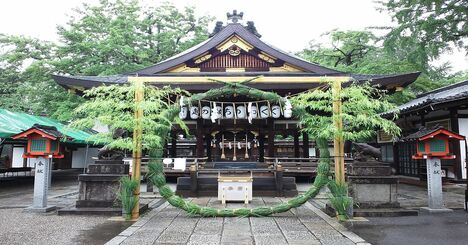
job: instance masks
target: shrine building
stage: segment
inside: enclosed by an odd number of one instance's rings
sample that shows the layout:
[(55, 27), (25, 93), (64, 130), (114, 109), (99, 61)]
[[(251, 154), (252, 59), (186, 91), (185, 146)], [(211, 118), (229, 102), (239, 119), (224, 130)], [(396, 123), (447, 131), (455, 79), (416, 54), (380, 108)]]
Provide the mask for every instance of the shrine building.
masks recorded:
[[(242, 13), (228, 14), (228, 23), (218, 22), (207, 40), (183, 52), (158, 63), (140, 70), (124, 74), (108, 76), (84, 76), (76, 75), (66, 76), (54, 75), (55, 81), (67, 89), (78, 92), (97, 86), (129, 83), (136, 78), (142, 79), (148, 84), (159, 87), (166, 86), (176, 87), (189, 91), (192, 95), (205, 92), (211, 89), (224, 87), (219, 81), (228, 82), (241, 82), (253, 79), (245, 85), (251, 88), (275, 93), (285, 98), (298, 93), (323, 86), (325, 80), (346, 78), (344, 86), (354, 81), (367, 81), (391, 92), (399, 91), (416, 80), (420, 72), (388, 75), (373, 75), (351, 74), (324, 67), (281, 50), (265, 42), (252, 21), (242, 22)], [(167, 143), (165, 157), (177, 158), (197, 159), (214, 168), (254, 168), (260, 164), (277, 161), (291, 162), (289, 169), (291, 175), (309, 174), (315, 170), (307, 167), (307, 163), (313, 160), (316, 155), (313, 139), (309, 139), (308, 134), (302, 134), (298, 122), (284, 106), (274, 104), (244, 95), (236, 94), (205, 100), (201, 100), (194, 104), (183, 106), (180, 116), (188, 126), (190, 135), (185, 135), (181, 127), (174, 127), (171, 141)]]

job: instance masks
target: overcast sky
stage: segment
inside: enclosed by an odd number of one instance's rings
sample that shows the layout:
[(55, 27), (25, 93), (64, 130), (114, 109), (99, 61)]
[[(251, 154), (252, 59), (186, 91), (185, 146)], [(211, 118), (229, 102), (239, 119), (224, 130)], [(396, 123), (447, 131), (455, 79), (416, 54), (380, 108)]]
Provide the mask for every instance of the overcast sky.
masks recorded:
[[(376, 3), (372, 0), (323, 0), (319, 1), (305, 0), (276, 1), (270, 0), (200, 0), (196, 1), (184, 0), (173, 0), (177, 7), (190, 6), (195, 6), (199, 15), (208, 14), (216, 17), (216, 20), (226, 22), (226, 12), (236, 9), (244, 13), (244, 21), (253, 20), (263, 40), (287, 51), (296, 52), (307, 46), (310, 40), (323, 40), (322, 34), (333, 29), (348, 30), (361, 30), (369, 26), (383, 26), (394, 25), (387, 13), (381, 13), (376, 10)], [(57, 41), (56, 26), (65, 23), (73, 13), (72, 9), (79, 6), (84, 2), (89, 3), (95, 3), (99, 0), (2, 0), (0, 11), (0, 33), (30, 36), (53, 41)], [(438, 64), (447, 61), (451, 61), (455, 71), (468, 71), (468, 59), (463, 51), (455, 51), (454, 53), (445, 55), (439, 60), (434, 62)], [(146, 5), (157, 5), (163, 1), (157, 0), (143, 0)]]

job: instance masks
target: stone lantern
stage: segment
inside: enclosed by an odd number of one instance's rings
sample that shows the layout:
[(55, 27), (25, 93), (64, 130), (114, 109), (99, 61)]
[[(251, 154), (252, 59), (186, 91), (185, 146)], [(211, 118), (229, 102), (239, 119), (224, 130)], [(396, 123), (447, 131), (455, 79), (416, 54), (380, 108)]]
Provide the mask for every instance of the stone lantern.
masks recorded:
[(23, 156), (25, 158), (31, 158), (35, 159), (34, 197), (32, 206), (27, 210), (39, 212), (46, 212), (55, 209), (55, 206), (47, 206), (47, 195), (51, 176), (51, 158), (63, 158), (64, 156), (60, 151), (60, 140), (65, 136), (53, 126), (47, 126), (36, 124), (31, 128), (11, 137), (13, 139), (27, 138), (27, 149)]
[(414, 140), (416, 143), (416, 154), (411, 157), (414, 159), (426, 159), (427, 173), (428, 199), (428, 207), (421, 208), (423, 211), (434, 212), (440, 212), (451, 211), (450, 209), (444, 208), (442, 190), (442, 180), (441, 176), (442, 172), (441, 167), (441, 159), (454, 159), (457, 157), (451, 152), (449, 141), (456, 141), (465, 140), (465, 137), (440, 127), (436, 127), (434, 128), (424, 128), (415, 133), (404, 138), (403, 140)]

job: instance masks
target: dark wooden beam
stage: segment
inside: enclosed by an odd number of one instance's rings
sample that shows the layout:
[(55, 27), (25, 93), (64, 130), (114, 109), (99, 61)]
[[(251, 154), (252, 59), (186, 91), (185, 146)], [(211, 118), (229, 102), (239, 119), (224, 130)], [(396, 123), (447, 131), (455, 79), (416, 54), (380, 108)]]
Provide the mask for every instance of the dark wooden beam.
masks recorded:
[[(461, 156), (461, 152), (460, 145), (459, 141), (453, 141), (452, 143), (452, 147), (453, 153), (458, 156), (454, 159), (454, 172), (457, 179), (462, 179), (462, 175)], [(454, 133), (459, 133), (459, 131), (458, 110), (456, 108), (450, 110), (450, 119), (451, 131), (456, 132)]]
[(304, 132), (303, 135), (303, 157), (305, 158), (309, 158), (309, 138), (308, 134)]
[(196, 139), (197, 144), (196, 147), (196, 156), (202, 158), (200, 157), (204, 157), (204, 152), (203, 133), (203, 129), (202, 120), (200, 119), (198, 120), (197, 120)]
[(207, 161), (210, 162), (212, 161), (211, 150), (212, 150), (211, 146), (212, 136), (209, 134), (205, 135), (206, 152), (207, 156)]
[(173, 130), (172, 132), (171, 130), (171, 140), (170, 157), (172, 158), (176, 158), (177, 156), (177, 150), (176, 152), (177, 146), (177, 131)]
[(260, 134), (258, 140), (259, 145), (258, 146), (259, 162), (264, 162), (264, 153), (265, 149), (264, 144), (265, 136), (264, 134)]
[(272, 118), (269, 118), (268, 121), (268, 157), (274, 157), (275, 153), (275, 146), (274, 142), (275, 136), (274, 123)]
[(299, 144), (299, 132), (295, 131), (293, 135), (294, 139), (294, 156), (295, 158), (299, 158), (300, 157)]

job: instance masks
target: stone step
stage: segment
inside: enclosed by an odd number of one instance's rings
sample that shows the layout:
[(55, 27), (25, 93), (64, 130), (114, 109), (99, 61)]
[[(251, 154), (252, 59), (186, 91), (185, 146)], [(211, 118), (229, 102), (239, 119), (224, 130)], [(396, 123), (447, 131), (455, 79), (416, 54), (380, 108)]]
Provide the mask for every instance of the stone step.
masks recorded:
[(418, 216), (419, 214), (418, 210), (407, 209), (401, 208), (390, 208), (388, 209), (354, 209), (353, 215), (357, 217), (390, 217), (409, 216)]

